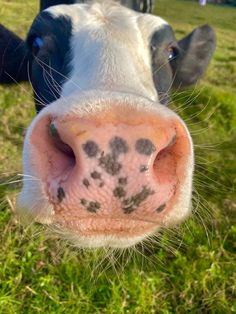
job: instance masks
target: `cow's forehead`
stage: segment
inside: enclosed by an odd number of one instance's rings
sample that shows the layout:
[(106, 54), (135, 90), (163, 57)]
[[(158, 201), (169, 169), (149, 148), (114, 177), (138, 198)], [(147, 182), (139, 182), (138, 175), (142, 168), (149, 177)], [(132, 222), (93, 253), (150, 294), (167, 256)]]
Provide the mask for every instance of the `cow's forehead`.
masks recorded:
[(51, 17), (58, 18), (65, 17), (70, 19), (71, 21), (73, 32), (77, 32), (82, 27), (88, 26), (90, 29), (97, 28), (103, 24), (109, 31), (110, 26), (114, 30), (127, 33), (131, 31), (134, 36), (139, 30), (148, 39), (156, 31), (163, 28), (170, 27), (166, 21), (160, 17), (147, 14), (139, 13), (120, 5), (120, 4), (108, 1), (103, 2), (87, 3), (80, 4), (62, 5), (53, 6), (44, 11), (50, 13)]

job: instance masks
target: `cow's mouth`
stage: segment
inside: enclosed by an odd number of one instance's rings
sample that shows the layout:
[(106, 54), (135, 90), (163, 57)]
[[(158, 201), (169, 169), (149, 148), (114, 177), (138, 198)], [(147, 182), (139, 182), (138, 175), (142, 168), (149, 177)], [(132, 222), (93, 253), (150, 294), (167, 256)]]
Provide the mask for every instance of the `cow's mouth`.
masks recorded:
[(94, 218), (79, 218), (69, 217), (71, 218), (60, 216), (61, 217), (56, 219), (58, 227), (68, 231), (72, 231), (76, 233), (81, 236), (89, 237), (96, 236), (105, 236), (128, 237), (141, 236), (144, 234), (148, 234), (154, 231), (156, 228), (155, 222), (142, 220), (142, 219), (109, 218), (104, 217)]
[(61, 223), (57, 222), (54, 226), (53, 230), (67, 239), (71, 241), (76, 245), (83, 247), (97, 248), (102, 247), (125, 248), (135, 245), (144, 239), (153, 235), (157, 230), (156, 224), (150, 221), (145, 221), (133, 219), (97, 218), (79, 218), (75, 220), (73, 219), (68, 220), (65, 216)]

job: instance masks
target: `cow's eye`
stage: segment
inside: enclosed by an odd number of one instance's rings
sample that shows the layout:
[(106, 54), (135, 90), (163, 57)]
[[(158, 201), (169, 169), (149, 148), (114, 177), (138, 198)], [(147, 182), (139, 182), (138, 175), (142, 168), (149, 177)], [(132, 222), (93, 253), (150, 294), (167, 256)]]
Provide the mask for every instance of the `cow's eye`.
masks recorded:
[(178, 49), (175, 47), (169, 46), (167, 49), (167, 56), (169, 61), (171, 61), (175, 59), (178, 55)]
[(37, 55), (40, 49), (43, 47), (44, 43), (43, 39), (40, 37), (35, 37), (32, 42), (32, 53), (35, 55)]

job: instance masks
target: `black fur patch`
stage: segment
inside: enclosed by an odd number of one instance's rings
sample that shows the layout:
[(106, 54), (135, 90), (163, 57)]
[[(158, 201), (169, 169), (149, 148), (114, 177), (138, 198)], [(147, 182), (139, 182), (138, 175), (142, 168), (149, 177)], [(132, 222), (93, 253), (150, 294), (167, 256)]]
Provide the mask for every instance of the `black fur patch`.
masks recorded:
[(34, 91), (34, 97), (35, 99), (37, 112), (44, 108), (44, 106), (54, 101), (60, 97), (62, 85), (69, 76), (70, 70), (70, 42), (72, 31), (72, 20), (67, 16), (54, 17), (48, 12), (43, 12), (37, 16), (33, 23), (27, 38), (27, 43), (29, 51), (33, 51), (34, 40), (39, 37), (42, 41), (43, 45), (38, 51), (36, 56), (32, 54), (32, 63), (30, 69), (30, 77)]
[[(122, 4), (134, 10), (142, 12), (146, 12), (150, 13), (152, 9), (152, 0), (120, 0), (121, 4)], [(86, 1), (84, 0), (79, 0), (81, 1), (75, 0), (41, 0), (40, 3), (40, 9), (41, 11), (44, 10), (49, 7), (52, 6), (63, 4), (72, 4), (80, 2), (82, 3)]]
[(22, 81), (28, 81), (28, 65), (31, 61), (31, 55), (25, 42), (19, 37), (14, 33), (9, 30), (0, 24), (0, 83), (3, 84), (14, 83)]

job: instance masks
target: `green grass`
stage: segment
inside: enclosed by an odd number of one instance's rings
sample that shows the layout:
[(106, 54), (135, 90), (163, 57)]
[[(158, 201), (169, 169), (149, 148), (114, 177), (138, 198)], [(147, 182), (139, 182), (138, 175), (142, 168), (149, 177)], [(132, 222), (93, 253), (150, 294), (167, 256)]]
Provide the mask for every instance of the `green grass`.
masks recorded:
[[(126, 267), (114, 266), (116, 256), (111, 260), (105, 258), (101, 265), (95, 270), (101, 252), (78, 252), (52, 236), (48, 237), (40, 226), (23, 229), (13, 214), (14, 206), (14, 195), (18, 190), (18, 184), (0, 185), (1, 206), (0, 217), (0, 313), (116, 313), (236, 313), (236, 252), (236, 198), (235, 194), (236, 182), (236, 168), (235, 164), (236, 146), (236, 55), (235, 32), (236, 9), (210, 5), (201, 9), (195, 1), (158, 0), (155, 12), (170, 21), (176, 31), (179, 38), (196, 26), (206, 23), (213, 25), (217, 34), (218, 43), (214, 59), (200, 85), (185, 92), (175, 93), (173, 107), (186, 121), (192, 133), (196, 147), (196, 170), (194, 187), (194, 217), (177, 230), (164, 235), (158, 249), (146, 248), (145, 258), (134, 254), (129, 261), (129, 254), (121, 256)], [(0, 179), (2, 183), (11, 180), (14, 173), (21, 172), (21, 153), (23, 137), (23, 129), (27, 127), (34, 114), (30, 88), (26, 83), (19, 86), (7, 87), (0, 87), (0, 113), (1, 117), (0, 132)], [(29, 0), (0, 0), (0, 21), (23, 37), (37, 10), (35, 1)]]

